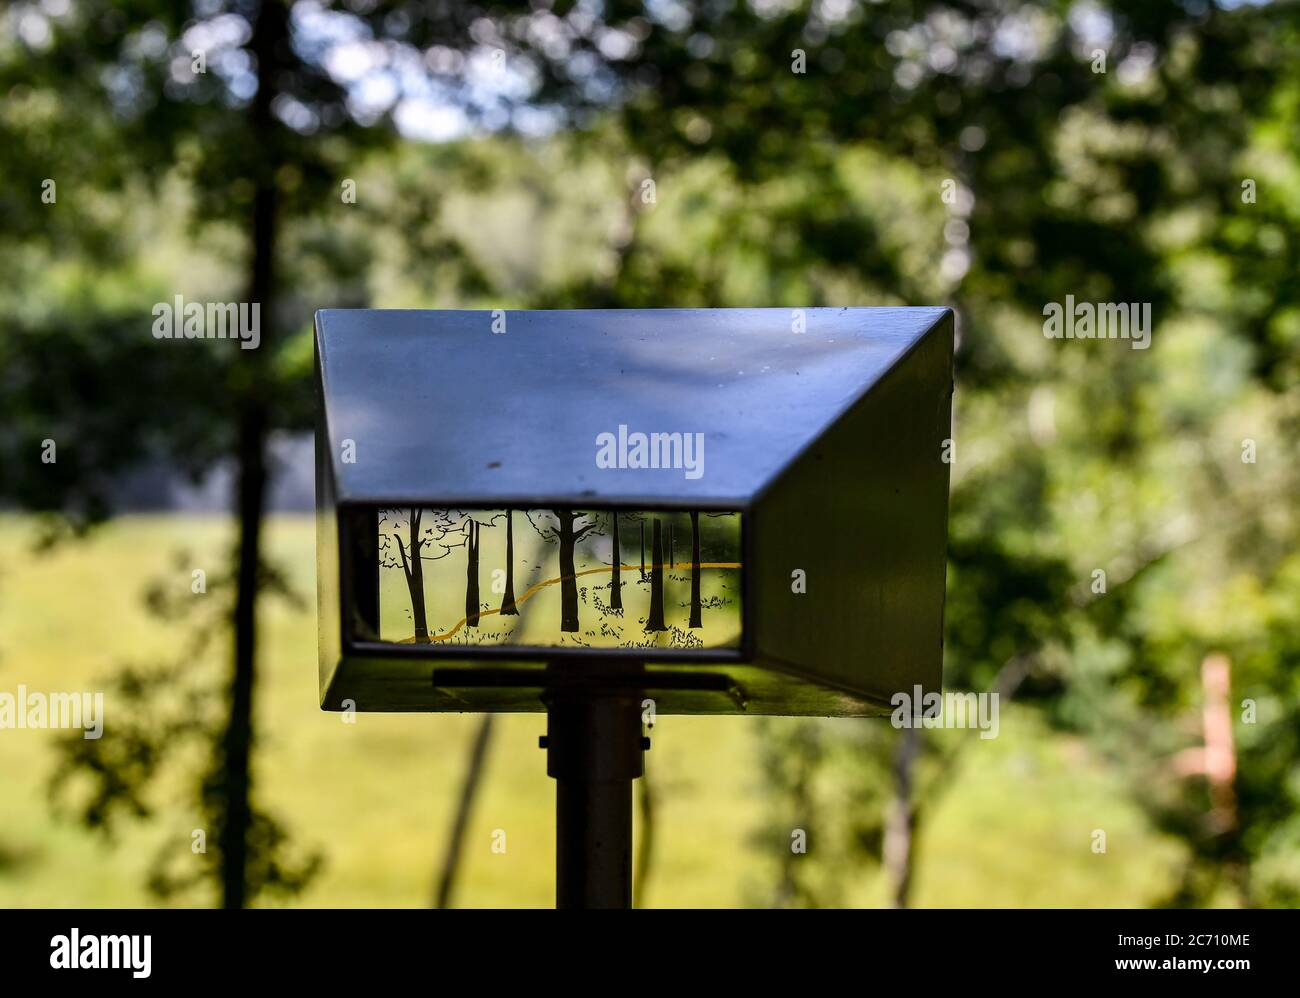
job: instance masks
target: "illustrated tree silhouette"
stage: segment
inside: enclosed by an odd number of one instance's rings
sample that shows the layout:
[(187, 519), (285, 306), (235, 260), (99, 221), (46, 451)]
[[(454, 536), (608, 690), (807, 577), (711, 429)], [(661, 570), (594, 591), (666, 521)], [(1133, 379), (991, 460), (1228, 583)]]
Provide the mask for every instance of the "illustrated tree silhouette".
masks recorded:
[[(381, 510), (379, 523), (380, 535), (380, 563), (382, 567), (402, 569), (410, 597), (416, 643), (426, 643), (430, 640), (424, 578), (424, 562), (441, 560), (461, 544), (446, 544), (445, 540), (451, 528), (451, 523), (445, 511), (430, 510), (415, 507), (405, 510)], [(400, 527), (404, 521), (407, 528), (406, 538), (402, 536)]]
[(692, 565), (689, 628), (702, 628), (701, 581), (699, 511), (691, 511), (690, 515), (692, 530)]
[[(636, 535), (632, 540), (639, 551), (639, 578), (641, 582), (647, 581), (648, 577), (646, 570), (646, 517), (643, 512), (632, 510), (621, 510), (617, 515), (623, 524), (627, 524), (629, 521), (635, 523), (637, 527)], [(619, 553), (620, 559), (622, 552), (622, 540), (620, 532)]]
[(580, 626), (575, 561), (574, 556), (577, 543), (589, 535), (603, 533), (599, 516), (590, 516), (582, 511), (563, 509), (528, 511), (526, 515), (534, 528), (546, 541), (559, 544), (559, 571), (561, 590), (561, 632), (577, 632)]
[[(691, 579), (689, 628), (702, 628), (701, 567), (701, 537), (698, 511), (690, 511), (692, 531), (691, 552)], [(728, 517), (732, 515), (728, 513), (708, 513), (708, 518), (717, 518)]]
[[(482, 510), (461, 510), (451, 509), (438, 512), (447, 526), (449, 534), (459, 535), (460, 540), (445, 546), (449, 548), (466, 548), (465, 627), (475, 627), (479, 625), (482, 609), (480, 594), (480, 533), (483, 526), (494, 527), (506, 514), (499, 513), (488, 515)], [(512, 606), (514, 601), (512, 594), (510, 598)]]
[(621, 552), (619, 526), (619, 514), (616, 510), (610, 514), (612, 540), (611, 569), (611, 580), (610, 584), (611, 594), (610, 605), (612, 609), (621, 611), (623, 607), (621, 592)]
[(480, 613), (479, 586), (479, 534), (481, 526), (471, 518), (467, 523), (467, 574), (465, 604), (466, 627), (478, 627)]
[(663, 549), (661, 533), (661, 523), (658, 517), (654, 517), (652, 527), (652, 561), (650, 578), (651, 594), (650, 608), (645, 627), (646, 632), (667, 630), (664, 614), (663, 575)]
[(504, 591), (499, 612), (501, 616), (518, 615), (514, 590), (514, 552), (513, 529), (513, 510), (507, 508), (505, 512), (506, 532), (506, 571)]
[[(423, 558), (422, 553), (426, 540), (422, 530), (423, 509), (413, 508), (407, 512), (408, 535), (405, 541), (395, 532), (386, 534), (383, 529), (389, 520), (386, 513), (380, 514), (380, 564), (384, 567), (401, 567), (406, 582), (411, 602), (415, 643), (428, 643), (429, 637), (424, 590)], [(390, 557), (390, 550), (397, 550), (397, 559)]]

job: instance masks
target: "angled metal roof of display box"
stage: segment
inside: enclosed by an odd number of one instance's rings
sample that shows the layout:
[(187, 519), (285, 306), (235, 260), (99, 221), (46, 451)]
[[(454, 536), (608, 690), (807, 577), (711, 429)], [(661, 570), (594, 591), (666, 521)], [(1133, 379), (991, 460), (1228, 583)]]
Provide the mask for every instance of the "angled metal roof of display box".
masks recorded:
[[(947, 308), (813, 308), (514, 311), (322, 310), (316, 320), (318, 390), (317, 479), (321, 692), (326, 708), (350, 699), (362, 710), (542, 710), (541, 697), (571, 663), (586, 661), (586, 677), (607, 670), (654, 690), (661, 712), (859, 714), (886, 710), (892, 693), (940, 684), (948, 479), (944, 442), (951, 434), (953, 313)], [(743, 627), (734, 647), (585, 647), (380, 641), (375, 526), (377, 511), (392, 508), (731, 511), (741, 515), (744, 555), (738, 562)], [(638, 433), (699, 442), (683, 466), (657, 467), (627, 454)]]

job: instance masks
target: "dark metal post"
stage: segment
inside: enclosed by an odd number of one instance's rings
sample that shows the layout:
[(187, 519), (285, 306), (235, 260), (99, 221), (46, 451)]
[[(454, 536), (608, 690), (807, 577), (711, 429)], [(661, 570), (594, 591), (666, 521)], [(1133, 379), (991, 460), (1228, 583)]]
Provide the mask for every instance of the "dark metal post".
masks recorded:
[(632, 781), (644, 774), (644, 751), (650, 744), (641, 734), (640, 698), (627, 692), (576, 689), (556, 692), (547, 697), (548, 733), (542, 744), (547, 750), (547, 773), (556, 780), (556, 908), (630, 908), (632, 904)]

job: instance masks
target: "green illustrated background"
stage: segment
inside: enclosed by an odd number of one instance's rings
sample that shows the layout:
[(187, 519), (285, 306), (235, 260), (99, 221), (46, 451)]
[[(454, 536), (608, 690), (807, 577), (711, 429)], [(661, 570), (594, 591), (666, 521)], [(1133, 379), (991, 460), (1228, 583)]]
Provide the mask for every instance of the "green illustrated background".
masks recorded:
[[(740, 514), (701, 514), (701, 627), (691, 629), (691, 521), (688, 513), (621, 512), (620, 517), (621, 610), (612, 607), (612, 541), (611, 512), (587, 513), (577, 522), (594, 528), (576, 542), (574, 586), (580, 611), (577, 631), (562, 631), (562, 578), (554, 532), (557, 521), (551, 511), (512, 511), (516, 565), (512, 579), (516, 615), (504, 615), (507, 557), (506, 510), (438, 511), (426, 511), (421, 548), (423, 592), (430, 640), (442, 644), (510, 643), (518, 645), (588, 647), (737, 647), (740, 637)], [(381, 521), (380, 639), (413, 642), (413, 585), (405, 576), (411, 559), (410, 511), (393, 510)], [(478, 523), (478, 607), (483, 613), (472, 627), (467, 624), (466, 595), (469, 555), (465, 544), (468, 520)], [(660, 521), (664, 630), (648, 630), (654, 570), (653, 520)], [(668, 532), (672, 527), (674, 543), (670, 554)]]

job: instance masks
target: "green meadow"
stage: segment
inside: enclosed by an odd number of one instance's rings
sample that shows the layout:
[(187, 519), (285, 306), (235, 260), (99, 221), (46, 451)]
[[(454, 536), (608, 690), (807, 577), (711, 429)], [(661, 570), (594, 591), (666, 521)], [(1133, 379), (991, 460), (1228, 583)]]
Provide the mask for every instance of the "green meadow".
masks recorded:
[[(285, 823), (299, 845), (324, 854), (322, 872), (294, 903), (309, 906), (418, 906), (429, 905), (476, 717), (464, 715), (342, 715), (318, 710), (314, 582), (314, 525), (309, 516), (278, 516), (270, 519), (269, 554), (304, 601), (264, 598), (256, 707), (259, 742), (256, 769), (258, 799)], [(992, 905), (1143, 906), (1170, 889), (1180, 846), (1154, 834), (1102, 763), (1079, 740), (1049, 732), (1029, 709), (1004, 707), (999, 738), (981, 741), (975, 732), (944, 733), (968, 739), (949, 790), (928, 814), (920, 836), (915, 903), (934, 906)], [(126, 665), (144, 666), (176, 653), (191, 624), (161, 619), (146, 609), (145, 594), (154, 585), (175, 598), (218, 599), (233, 525), (223, 517), (122, 517), (83, 540), (37, 552), (38, 522), (13, 516), (0, 519), (0, 690), (104, 690), (104, 679)], [(656, 805), (652, 865), (640, 903), (650, 906), (735, 906), (770, 897), (779, 871), (757, 840), (767, 817), (755, 718), (667, 717), (657, 723), (647, 765)], [(155, 851), (177, 836), (186, 850), (196, 824), (190, 775), (176, 774), (156, 789), (148, 819), (122, 826), (112, 840), (87, 830), (52, 806), (47, 787), (64, 731), (0, 730), (0, 906), (137, 906), (157, 903), (144, 886)], [(456, 898), (459, 906), (547, 906), (552, 902), (553, 790), (537, 740), (546, 722), (537, 714), (498, 717), (481, 795), (475, 806)], [(838, 870), (848, 904), (879, 905), (885, 896), (877, 865)], [(224, 676), (227, 650), (221, 645), (191, 664), (197, 675)], [(1109, 850), (1098, 856), (1089, 846), (1093, 829), (1106, 828)], [(196, 568), (213, 580), (205, 594), (190, 593)], [(105, 697), (105, 737), (113, 737), (114, 702)], [(818, 828), (811, 828), (809, 854), (797, 861), (817, 861)], [(851, 800), (851, 786), (831, 787), (829, 799)], [(492, 851), (493, 833), (505, 831), (506, 851)], [(194, 894), (178, 903), (208, 904), (212, 898)], [(836, 720), (824, 724), (878, 724), (884, 721)]]

